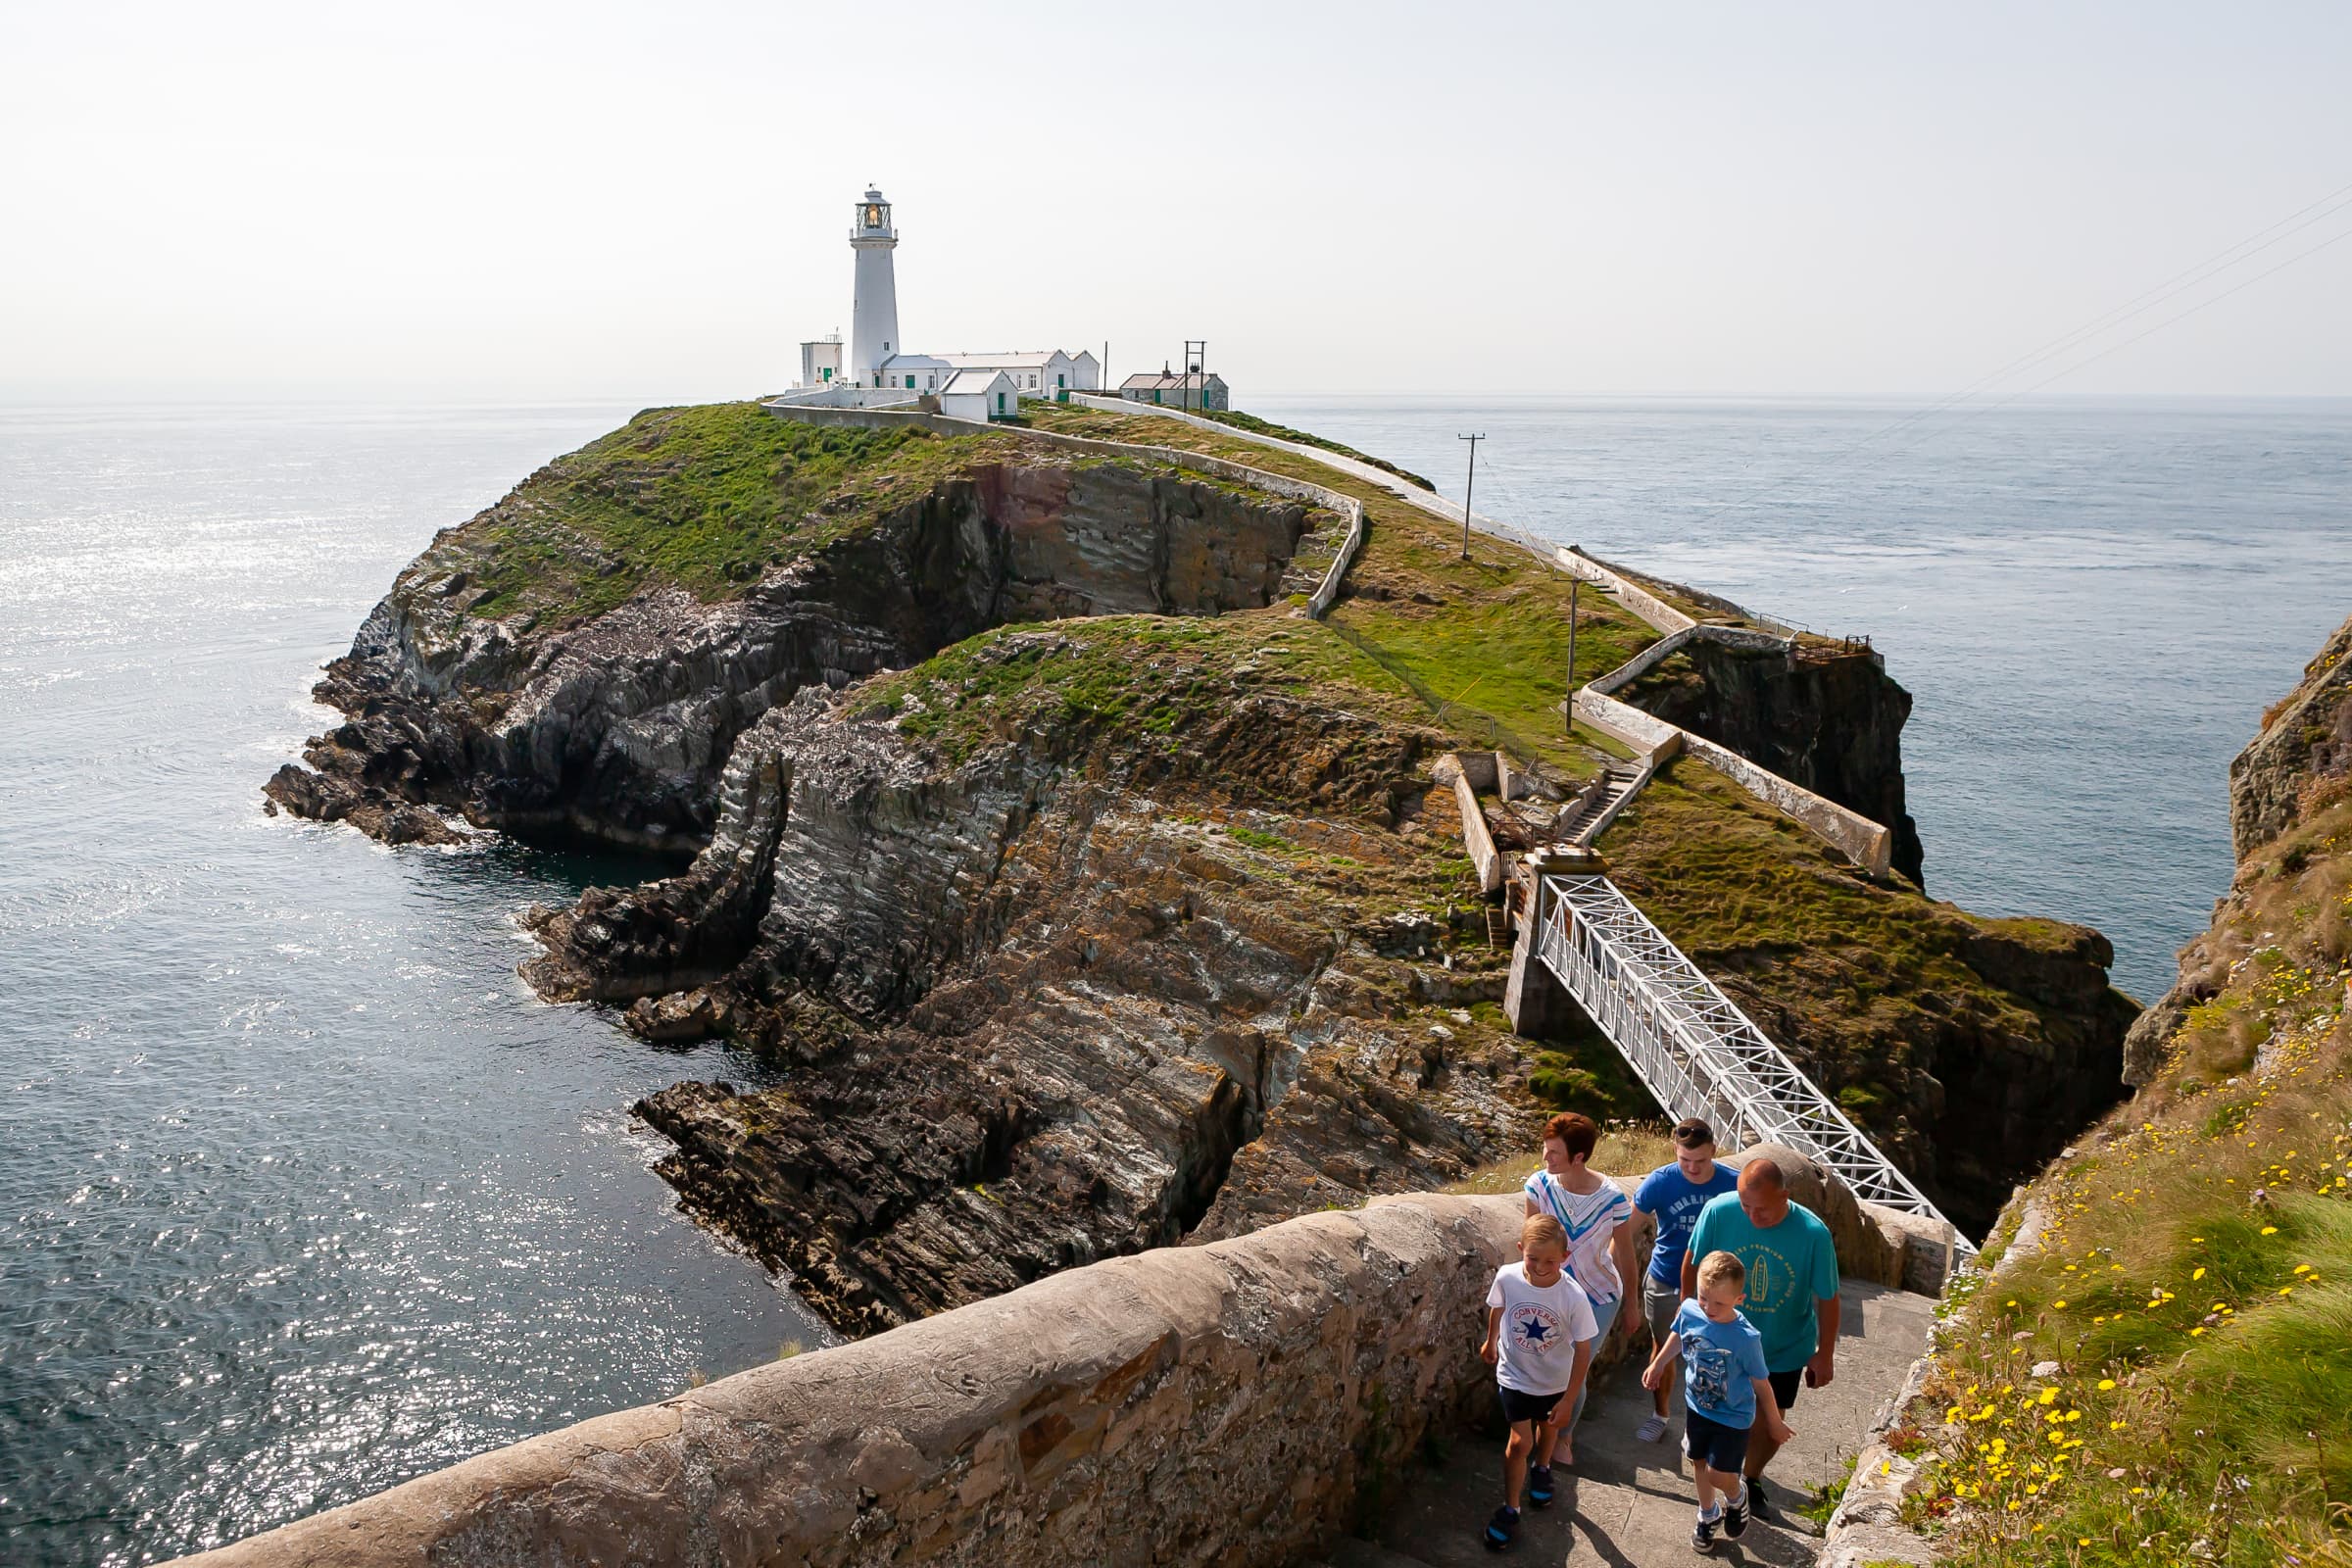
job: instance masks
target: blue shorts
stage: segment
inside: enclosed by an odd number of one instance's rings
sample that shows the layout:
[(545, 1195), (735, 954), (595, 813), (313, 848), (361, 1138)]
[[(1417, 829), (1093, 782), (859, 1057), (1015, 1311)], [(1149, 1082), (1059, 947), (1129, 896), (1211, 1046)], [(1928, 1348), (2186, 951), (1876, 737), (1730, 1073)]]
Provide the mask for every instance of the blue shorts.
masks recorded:
[(1719, 1472), (1732, 1473), (1741, 1469), (1749, 1442), (1751, 1428), (1734, 1428), (1711, 1419), (1686, 1407), (1687, 1418), (1685, 1447), (1689, 1457)]

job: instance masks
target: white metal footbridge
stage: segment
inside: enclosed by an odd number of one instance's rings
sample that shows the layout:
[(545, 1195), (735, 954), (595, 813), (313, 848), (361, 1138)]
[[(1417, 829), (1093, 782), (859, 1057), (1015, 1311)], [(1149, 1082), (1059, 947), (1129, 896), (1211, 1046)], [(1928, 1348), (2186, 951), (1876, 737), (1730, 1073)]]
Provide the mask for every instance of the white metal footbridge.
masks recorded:
[(1800, 1069), (1604, 875), (1541, 875), (1535, 956), (1555, 975), (1621, 1053), (1661, 1106), (1674, 1117), (1700, 1116), (1712, 1122), (1728, 1147), (1776, 1142), (1807, 1154), (1841, 1179), (1861, 1200), (1943, 1223), (1961, 1256), (1972, 1257), (1978, 1250)]
[[(1957, 1255), (1973, 1259), (1978, 1250), (1800, 1069), (1603, 875), (1547, 872), (1518, 861), (1534, 886), (1533, 957), (1552, 973), (1624, 1056), (1662, 1108), (1674, 1117), (1704, 1116), (1733, 1147), (1772, 1141), (1819, 1161), (1865, 1200), (1942, 1225)], [(1141, 408), (1113, 398), (1077, 395), (1087, 408), (1203, 425), (1219, 435), (1287, 451), (1379, 487), (1413, 507), (1506, 539), (1613, 596), (1621, 607), (1661, 636), (1618, 670), (1572, 693), (1572, 717), (1614, 738), (1636, 755), (1637, 765), (1606, 767), (1553, 827), (1563, 846), (1590, 848), (1625, 804), (1675, 755), (1687, 752), (1795, 820), (1870, 875), (1887, 875), (1892, 836), (1885, 826), (1610, 695), (1691, 639), (1794, 648), (1794, 628), (1743, 611), (1741, 616), (1776, 633), (1702, 624), (1619, 571), (1582, 553), (1472, 515), (1369, 464), (1163, 408)], [(1505, 860), (1490, 837), (1471, 784), (1456, 774), (1465, 842), (1490, 891), (1505, 879)], [(1337, 593), (1349, 555), (1343, 552), (1319, 595), (1327, 602)]]

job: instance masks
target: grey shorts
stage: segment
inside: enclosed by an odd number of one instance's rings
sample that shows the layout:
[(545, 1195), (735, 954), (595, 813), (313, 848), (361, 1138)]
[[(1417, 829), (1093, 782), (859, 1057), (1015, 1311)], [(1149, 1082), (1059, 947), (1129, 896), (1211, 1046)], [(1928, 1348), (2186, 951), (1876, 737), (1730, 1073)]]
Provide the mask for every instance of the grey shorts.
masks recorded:
[(1652, 1348), (1660, 1347), (1671, 1332), (1681, 1301), (1679, 1285), (1663, 1285), (1644, 1271), (1642, 1286), (1642, 1303), (1645, 1321), (1650, 1332)]

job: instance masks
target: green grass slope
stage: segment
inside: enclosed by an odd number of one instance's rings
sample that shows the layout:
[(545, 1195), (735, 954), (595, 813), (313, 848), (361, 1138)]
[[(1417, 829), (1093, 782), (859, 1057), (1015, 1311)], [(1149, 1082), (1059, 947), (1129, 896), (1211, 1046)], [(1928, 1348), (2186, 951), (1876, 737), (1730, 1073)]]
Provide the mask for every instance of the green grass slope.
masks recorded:
[(465, 569), (476, 591), (467, 608), (475, 615), (501, 618), (523, 611), (554, 621), (586, 618), (612, 609), (651, 582), (674, 583), (710, 602), (743, 593), (766, 570), (871, 523), (880, 513), (952, 473), (1001, 458), (1012, 450), (1010, 434), (940, 439), (920, 430), (824, 427), (776, 419), (753, 402), (645, 411), (612, 433), (550, 463), (487, 512), (436, 544), (437, 563)]
[(2156, 1078), (2034, 1183), (2008, 1221), (2046, 1216), (2036, 1245), (2018, 1245), (1994, 1277), (1956, 1297), (1925, 1405), (1912, 1414), (1912, 1447), (1938, 1459), (1910, 1507), (1966, 1565), (2215, 1563), (2256, 1567), (2352, 1562), (2352, 801), (2316, 802), (2297, 826), (2246, 860), (2202, 948), (2219, 989), (2186, 1016)]

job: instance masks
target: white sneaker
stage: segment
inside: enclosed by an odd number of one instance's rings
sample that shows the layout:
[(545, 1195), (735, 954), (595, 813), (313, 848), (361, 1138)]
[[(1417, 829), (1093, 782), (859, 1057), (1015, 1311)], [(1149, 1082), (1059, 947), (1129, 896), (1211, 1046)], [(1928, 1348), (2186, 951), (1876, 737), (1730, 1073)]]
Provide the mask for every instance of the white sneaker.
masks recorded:
[(1668, 1418), (1653, 1412), (1639, 1425), (1635, 1434), (1637, 1440), (1646, 1443), (1660, 1442), (1666, 1434), (1669, 1426)]

